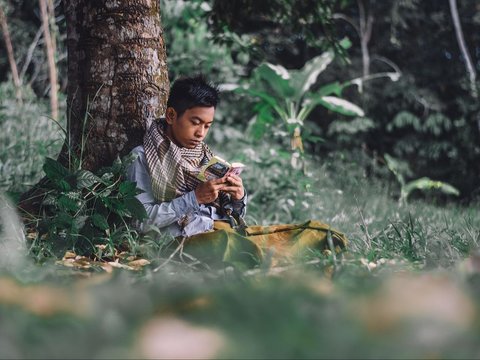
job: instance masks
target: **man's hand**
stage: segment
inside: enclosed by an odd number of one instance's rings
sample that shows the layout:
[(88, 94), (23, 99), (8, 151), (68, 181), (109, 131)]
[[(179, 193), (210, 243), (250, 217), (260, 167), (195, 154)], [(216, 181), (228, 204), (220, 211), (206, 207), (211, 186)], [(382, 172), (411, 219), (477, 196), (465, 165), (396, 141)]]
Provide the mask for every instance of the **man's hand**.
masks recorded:
[(241, 200), (244, 196), (244, 191), (242, 179), (239, 176), (231, 174), (232, 175), (227, 175), (225, 178), (226, 184), (219, 190), (221, 190), (230, 194), (233, 200)]
[(204, 182), (198, 185), (195, 190), (195, 194), (198, 204), (207, 204), (212, 202), (217, 199), (220, 190), (222, 190), (226, 185), (226, 178), (219, 178), (221, 179), (216, 179)]

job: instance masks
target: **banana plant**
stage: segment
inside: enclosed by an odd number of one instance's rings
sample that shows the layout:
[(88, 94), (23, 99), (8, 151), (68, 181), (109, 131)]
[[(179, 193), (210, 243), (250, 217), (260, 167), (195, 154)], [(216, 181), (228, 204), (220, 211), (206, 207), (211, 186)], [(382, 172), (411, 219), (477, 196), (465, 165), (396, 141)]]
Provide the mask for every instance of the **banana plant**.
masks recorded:
[(458, 189), (447, 183), (441, 181), (433, 180), (427, 177), (423, 177), (412, 181), (406, 182), (404, 175), (404, 170), (405, 166), (398, 160), (385, 153), (384, 157), (386, 164), (389, 169), (395, 176), (400, 185), (400, 194), (399, 201), (401, 204), (405, 204), (410, 194), (415, 190), (425, 191), (438, 190), (445, 194), (450, 195), (459, 196), (460, 193)]
[(277, 123), (281, 121), (291, 138), (291, 144), (292, 150), (303, 154), (302, 130), (306, 119), (315, 107), (323, 106), (332, 111), (349, 116), (364, 116), (364, 111), (358, 106), (346, 100), (341, 97), (342, 90), (347, 86), (355, 85), (355, 80), (344, 83), (334, 82), (322, 86), (316, 91), (311, 91), (312, 86), (316, 83), (318, 77), (334, 59), (334, 51), (327, 51), (322, 54), (310, 60), (300, 70), (288, 70), (282, 66), (265, 63), (256, 68), (253, 73), (252, 79), (248, 84), (238, 88), (238, 91), (254, 96), (259, 100), (255, 108), (257, 114), (253, 129), (253, 135), (258, 138), (265, 133), (267, 126)]

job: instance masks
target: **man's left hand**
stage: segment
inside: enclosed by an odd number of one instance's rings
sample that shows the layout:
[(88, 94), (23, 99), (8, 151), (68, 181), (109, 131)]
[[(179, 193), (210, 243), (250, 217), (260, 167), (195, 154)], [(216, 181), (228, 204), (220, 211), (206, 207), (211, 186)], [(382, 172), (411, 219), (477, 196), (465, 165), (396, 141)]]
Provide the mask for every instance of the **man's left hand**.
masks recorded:
[(221, 190), (230, 194), (233, 200), (241, 200), (244, 196), (244, 191), (242, 179), (239, 176), (231, 174), (226, 176), (227, 185), (222, 188)]

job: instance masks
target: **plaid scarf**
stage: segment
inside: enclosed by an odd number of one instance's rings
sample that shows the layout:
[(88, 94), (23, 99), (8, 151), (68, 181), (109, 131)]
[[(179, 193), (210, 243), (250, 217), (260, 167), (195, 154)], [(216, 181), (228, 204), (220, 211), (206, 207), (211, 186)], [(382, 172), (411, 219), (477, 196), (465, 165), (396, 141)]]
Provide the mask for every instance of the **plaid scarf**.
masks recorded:
[[(207, 145), (203, 142), (191, 149), (179, 147), (170, 140), (166, 134), (166, 122), (161, 118), (159, 122), (153, 121), (147, 131), (144, 138), (144, 148), (149, 171), (151, 176), (153, 195), (158, 202), (170, 201), (195, 189), (202, 182), (196, 177), (202, 166), (208, 163), (213, 154)], [(221, 204), (225, 204), (229, 199), (228, 194), (222, 193), (218, 200), (211, 204), (221, 210), (222, 208)]]

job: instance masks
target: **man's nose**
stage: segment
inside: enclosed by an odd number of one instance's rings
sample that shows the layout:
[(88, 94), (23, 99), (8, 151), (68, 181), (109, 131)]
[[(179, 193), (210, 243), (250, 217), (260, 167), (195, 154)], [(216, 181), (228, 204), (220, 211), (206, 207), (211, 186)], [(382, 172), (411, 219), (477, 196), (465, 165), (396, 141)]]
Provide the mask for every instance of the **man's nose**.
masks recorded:
[(204, 127), (202, 126), (198, 128), (197, 129), (195, 133), (196, 137), (201, 138), (203, 138), (205, 136), (207, 129)]

